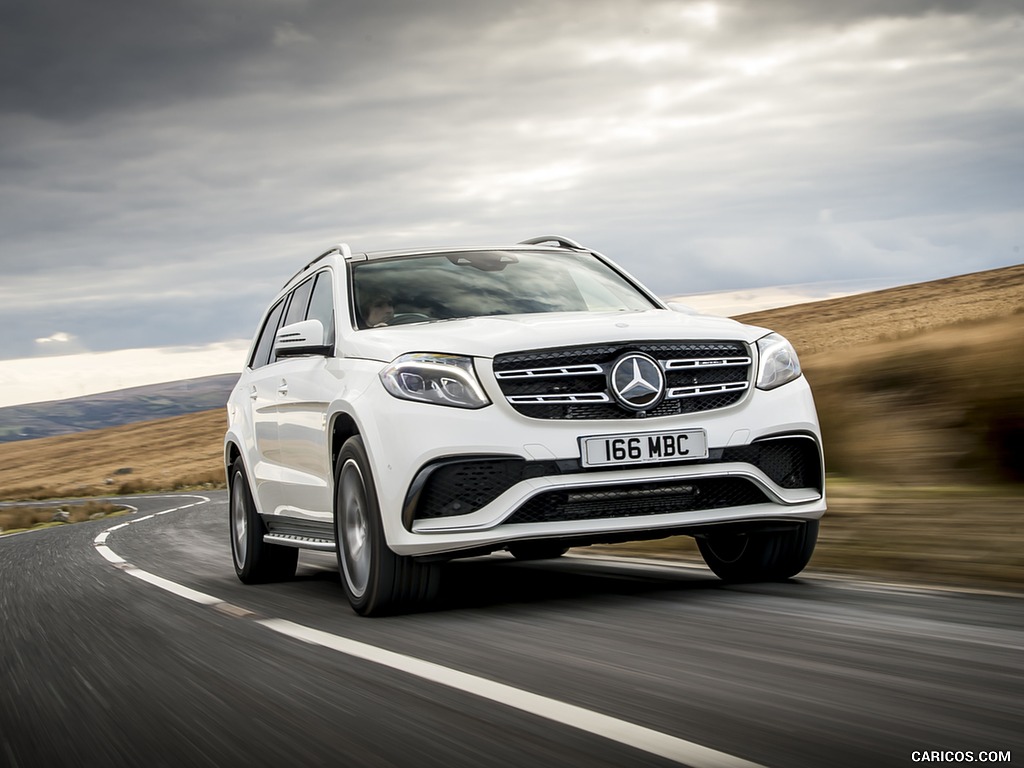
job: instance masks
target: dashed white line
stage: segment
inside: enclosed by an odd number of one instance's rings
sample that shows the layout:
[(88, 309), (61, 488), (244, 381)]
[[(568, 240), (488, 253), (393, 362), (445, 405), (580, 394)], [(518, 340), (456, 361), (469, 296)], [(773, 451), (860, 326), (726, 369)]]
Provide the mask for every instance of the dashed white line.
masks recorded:
[[(383, 666), (592, 734), (694, 768), (764, 768), (758, 764), (658, 731), (580, 707), (424, 660), (398, 653), (282, 619), (257, 619), (255, 623), (284, 636)], [(194, 602), (211, 607), (225, 614), (242, 618), (253, 617), (251, 613), (214, 596), (198, 591), (132, 566), (105, 545), (109, 533), (155, 516), (185, 509), (209, 502), (208, 498), (200, 497), (202, 501), (142, 517), (107, 529), (94, 539), (95, 549), (109, 562), (121, 566), (126, 573), (161, 589)]]
[(256, 622), (281, 634), (384, 666), (442, 685), (486, 699), (671, 760), (697, 768), (760, 768), (757, 764), (670, 735), (580, 707), (426, 661), (280, 619), (264, 619)]
[(178, 596), (205, 605), (215, 605), (225, 602), (219, 598), (214, 597), (134, 567), (125, 568), (126, 573), (139, 579)]
[(116, 564), (124, 564), (126, 561), (104, 545), (98, 545), (95, 547), (97, 552), (109, 562)]

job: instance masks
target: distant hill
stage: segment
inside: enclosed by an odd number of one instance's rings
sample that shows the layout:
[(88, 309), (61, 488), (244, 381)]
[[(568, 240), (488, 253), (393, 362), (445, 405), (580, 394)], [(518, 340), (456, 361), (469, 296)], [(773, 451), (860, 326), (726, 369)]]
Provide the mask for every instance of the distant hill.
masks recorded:
[(223, 374), (199, 378), (132, 388), (56, 401), (12, 406), (0, 408), (0, 443), (68, 434), (199, 412), (223, 407), (239, 374)]

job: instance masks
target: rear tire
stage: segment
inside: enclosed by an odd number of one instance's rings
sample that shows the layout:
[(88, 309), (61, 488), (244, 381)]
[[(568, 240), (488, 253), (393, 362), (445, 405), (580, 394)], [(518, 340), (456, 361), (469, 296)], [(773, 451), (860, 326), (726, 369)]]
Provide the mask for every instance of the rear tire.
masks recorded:
[(539, 541), (507, 545), (507, 549), (516, 560), (526, 561), (558, 558), (565, 554), (569, 548), (556, 541), (550, 542)]
[(245, 584), (255, 584), (287, 580), (293, 577), (297, 566), (298, 552), (296, 548), (270, 544), (262, 541), (267, 529), (256, 509), (248, 484), (243, 463), (240, 457), (232, 464), (229, 503), (229, 516), (231, 547), (236, 575)]
[(792, 530), (746, 534), (724, 533), (698, 536), (696, 540), (700, 552), (709, 568), (724, 581), (736, 583), (786, 580), (798, 574), (808, 563), (813, 553), (819, 529), (819, 521), (811, 520)]
[(361, 437), (357, 435), (347, 439), (340, 452), (335, 470), (335, 508), (334, 523), (337, 555), (342, 584), (352, 608), (359, 614), (365, 616), (390, 614), (411, 610), (434, 598), (438, 592), (440, 580), (440, 566), (434, 563), (426, 564), (409, 557), (397, 555), (387, 546), (373, 476)]

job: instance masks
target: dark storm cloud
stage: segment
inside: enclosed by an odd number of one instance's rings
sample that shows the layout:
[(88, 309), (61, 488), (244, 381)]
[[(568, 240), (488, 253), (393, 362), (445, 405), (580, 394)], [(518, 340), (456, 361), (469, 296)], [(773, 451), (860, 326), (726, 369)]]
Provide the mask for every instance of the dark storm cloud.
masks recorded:
[[(0, 10), (0, 98), (6, 110), (61, 120), (84, 119), (106, 110), (207, 97), (259, 84), (246, 82), (253, 71), (278, 82), (302, 85), (331, 78), (342, 71), (356, 76), (371, 68), (375, 61), (388, 60), (409, 26), (422, 25), (434, 44), (457, 25), (466, 26), (480, 19), (481, 5), (468, 2), (413, 4), (399, 0), (332, 2), (328, 0), (162, 0), (156, 3), (110, 0), (82, 4), (66, 0), (13, 1)], [(296, 41), (315, 45), (300, 55), (287, 47)], [(326, 56), (333, 66), (325, 71), (320, 65)], [(444, 22), (429, 21), (440, 14)]]
[(181, 2), (140, 3), (129, 0), (107, 0), (95, 3), (77, 3), (64, 0), (35, 0), (5, 4), (0, 23), (0, 96), (7, 109), (55, 119), (78, 119), (118, 106), (198, 95), (223, 86), (226, 63), (251, 55), (267, 45), (272, 28), (270, 9), (264, 4)]
[(304, 260), (342, 238), (359, 248), (511, 240), (557, 230), (607, 252), (664, 294), (861, 277), (924, 279), (1019, 261), (1024, 135), (1020, 4), (1015, 2), (767, 3), (552, 2), (548, 3), (252, 1), (75, 4), (46, 1), (6, 3), (0, 21), (0, 300), (6, 314), (0, 357), (19, 354), (39, 338), (70, 331), (96, 349), (246, 336), (269, 299)]
[[(247, 68), (294, 85), (327, 80), (340, 73), (372, 77), (375, 69), (400, 66), (403, 50), (447, 48), (453, 41), (485, 40), (503, 27), (534, 17), (535, 23), (521, 25), (534, 33), (532, 38), (503, 41), (504, 50), (480, 51), (483, 56), (500, 58), (511, 50), (523, 54), (546, 47), (544, 42), (574, 36), (586, 43), (586, 32), (655, 35), (666, 8), (685, 8), (689, 4), (648, 2), (558, 2), (521, 4), (458, 2), (409, 3), (402, 0), (373, 2), (314, 0), (163, 0), (155, 4), (118, 0), (78, 3), (67, 0), (12, 0), (0, 12), (0, 101), (6, 110), (56, 119), (81, 119), (117, 107), (192, 99), (246, 87)], [(762, 37), (776, 29), (850, 24), (871, 19), (924, 16), (937, 13), (996, 16), (1020, 11), (1014, 0), (831, 3), (782, 2), (721, 4), (721, 16), (735, 26), (734, 41), (743, 45), (743, 36)], [(545, 78), (559, 63), (538, 56), (534, 73)], [(487, 62), (464, 61), (460, 75), (487, 69)], [(301, 55), (286, 49), (297, 40), (314, 44)]]
[(741, 4), (744, 12), (737, 23), (744, 29), (770, 32), (781, 27), (816, 27), (832, 25), (847, 25), (869, 20), (899, 18), (918, 18), (931, 15), (957, 15), (990, 18), (1019, 12), (1016, 0), (863, 0), (853, 3), (817, 3), (812, 0), (771, 0), (771, 2), (745, 2)]

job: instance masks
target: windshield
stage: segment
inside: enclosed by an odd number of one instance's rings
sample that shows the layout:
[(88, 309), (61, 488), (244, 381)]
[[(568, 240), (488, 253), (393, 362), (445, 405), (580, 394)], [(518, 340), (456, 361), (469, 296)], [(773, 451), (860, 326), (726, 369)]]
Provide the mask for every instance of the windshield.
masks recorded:
[(355, 264), (352, 271), (355, 314), (359, 328), (488, 315), (580, 311), (628, 311), (653, 309), (656, 305), (611, 268), (590, 254), (505, 251), (479, 251), (394, 258)]

